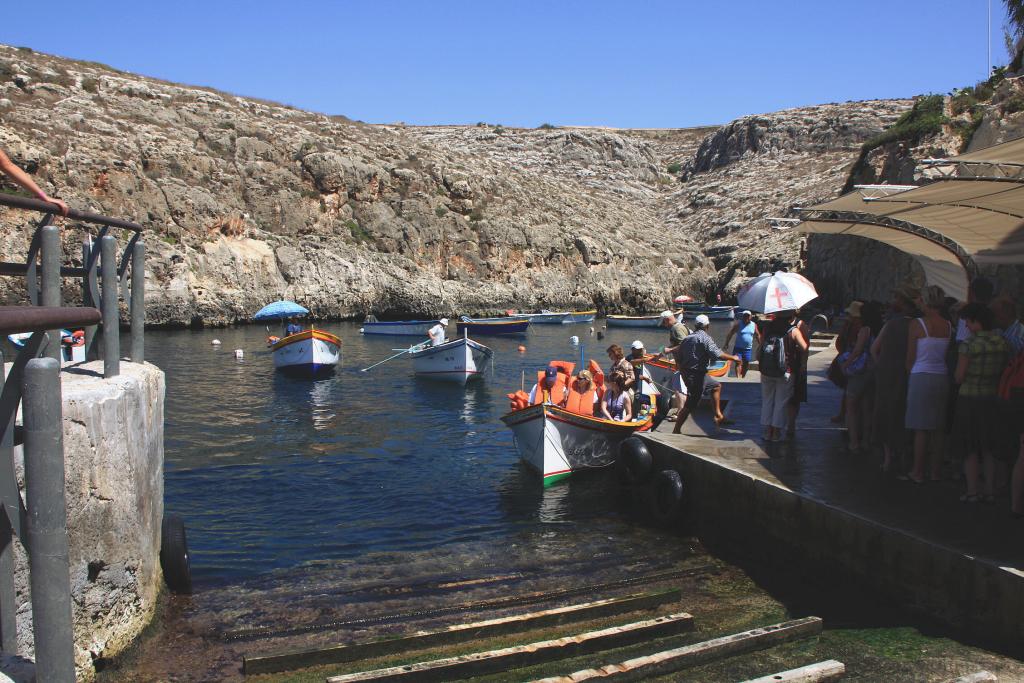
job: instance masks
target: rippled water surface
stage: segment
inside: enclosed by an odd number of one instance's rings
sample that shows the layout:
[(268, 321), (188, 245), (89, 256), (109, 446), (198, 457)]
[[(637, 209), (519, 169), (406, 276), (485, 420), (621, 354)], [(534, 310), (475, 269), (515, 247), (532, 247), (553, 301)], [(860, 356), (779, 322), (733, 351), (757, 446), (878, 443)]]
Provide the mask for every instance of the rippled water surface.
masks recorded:
[[(154, 332), (147, 336), (147, 359), (167, 371), (165, 510), (182, 515), (186, 522), (195, 578), (199, 586), (250, 578), (265, 572), (318, 562), (354, 559), (373, 552), (416, 553), (451, 544), (504, 545), (515, 539), (585, 520), (589, 532), (625, 538), (635, 531), (609, 504), (601, 477), (582, 477), (542, 491), (538, 475), (520, 463), (510, 433), (498, 419), (508, 410), (507, 393), (532, 384), (531, 378), (550, 358), (579, 359), (580, 349), (568, 343), (571, 335), (579, 335), (587, 355), (607, 366), (606, 346), (612, 342), (627, 346), (638, 337), (653, 349), (665, 343), (668, 334), (660, 330), (613, 329), (600, 341), (590, 334), (590, 325), (534, 326), (525, 338), (480, 338), (496, 352), (494, 366), (485, 378), (464, 388), (413, 377), (410, 361), (404, 355), (366, 372), (359, 371), (416, 341), (407, 337), (361, 336), (358, 323), (338, 323), (323, 326), (342, 338), (342, 360), (335, 375), (314, 381), (294, 378), (275, 372), (264, 342), (267, 331), (257, 326), (205, 331)], [(233, 349), (244, 349), (244, 360), (235, 360)]]

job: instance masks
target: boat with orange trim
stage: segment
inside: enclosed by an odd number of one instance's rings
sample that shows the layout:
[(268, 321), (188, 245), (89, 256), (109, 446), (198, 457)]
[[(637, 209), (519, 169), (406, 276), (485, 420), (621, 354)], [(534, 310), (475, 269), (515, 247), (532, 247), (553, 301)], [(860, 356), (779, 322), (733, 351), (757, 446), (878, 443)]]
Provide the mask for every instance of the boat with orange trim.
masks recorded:
[[(661, 357), (656, 354), (649, 354), (644, 357), (644, 365), (648, 369), (655, 384), (664, 387), (669, 386), (672, 375), (676, 372), (676, 365), (673, 357)], [(732, 361), (724, 360), (718, 360), (709, 367), (707, 373), (710, 376), (718, 378), (727, 376), (732, 368)]]
[[(541, 474), (545, 486), (566, 478), (576, 471), (607, 467), (614, 464), (620, 443), (635, 432), (650, 429), (654, 414), (646, 410), (631, 421), (616, 421), (574, 412), (549, 402), (528, 405), (516, 395), (511, 395), (514, 408), (500, 419), (512, 430), (515, 444), (522, 459)], [(560, 374), (567, 366), (566, 383), (571, 375), (572, 364), (559, 362), (558, 366)]]
[(278, 339), (267, 344), (272, 352), (275, 368), (284, 371), (308, 375), (317, 375), (333, 371), (340, 360), (341, 340), (335, 335), (325, 331), (316, 329), (309, 329)]
[(495, 318), (480, 318), (474, 319), (467, 316), (461, 316), (460, 320), (455, 324), (459, 334), (488, 335), (520, 335), (525, 334), (530, 325), (530, 320), (522, 316), (515, 316)]

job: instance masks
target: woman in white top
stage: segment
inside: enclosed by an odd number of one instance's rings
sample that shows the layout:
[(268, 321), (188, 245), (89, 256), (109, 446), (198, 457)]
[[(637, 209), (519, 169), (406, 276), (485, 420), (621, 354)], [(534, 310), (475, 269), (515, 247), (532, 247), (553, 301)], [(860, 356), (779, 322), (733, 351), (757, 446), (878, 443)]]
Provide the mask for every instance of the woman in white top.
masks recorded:
[(946, 357), (953, 331), (950, 323), (941, 315), (945, 294), (939, 286), (924, 287), (918, 304), (925, 314), (911, 323), (908, 332), (906, 369), (909, 373), (905, 427), (914, 431), (914, 465), (907, 478), (918, 485), (925, 480), (925, 465), (930, 456), (930, 473), (933, 480), (938, 479), (941, 460), (941, 438), (945, 424), (950, 380)]

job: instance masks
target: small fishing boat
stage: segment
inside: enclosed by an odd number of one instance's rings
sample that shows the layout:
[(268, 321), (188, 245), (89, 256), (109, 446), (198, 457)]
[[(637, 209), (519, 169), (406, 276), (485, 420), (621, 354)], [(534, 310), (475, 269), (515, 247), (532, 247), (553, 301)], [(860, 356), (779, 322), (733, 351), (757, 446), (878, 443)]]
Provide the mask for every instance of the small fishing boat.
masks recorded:
[[(672, 357), (664, 358), (654, 354), (645, 356), (644, 364), (651, 374), (652, 380), (661, 387), (668, 387), (672, 376), (676, 371), (676, 364)], [(713, 377), (724, 377), (728, 375), (732, 366), (732, 361), (718, 360), (709, 367), (707, 374)]]
[(592, 322), (595, 318), (597, 310), (566, 312), (555, 312), (543, 310), (539, 313), (519, 314), (515, 317), (524, 317), (529, 319), (532, 324), (567, 324), (588, 322)]
[(381, 335), (426, 337), (430, 328), (439, 323), (439, 320), (380, 321), (370, 314), (364, 321), (359, 331), (365, 335), (370, 334)]
[(660, 315), (648, 316), (635, 316), (613, 315), (606, 316), (606, 323), (608, 327), (659, 327), (661, 319)]
[(518, 335), (525, 334), (530, 324), (530, 319), (521, 316), (511, 317), (472, 319), (464, 316), (456, 323), (458, 334), (488, 335)]
[(410, 350), (415, 375), (432, 379), (463, 384), (470, 380), (482, 377), (493, 357), (493, 350), (465, 336), (435, 346), (424, 344), (419, 345)]
[[(523, 391), (508, 395), (512, 400), (513, 409), (500, 419), (512, 430), (515, 444), (522, 460), (541, 474), (544, 486), (566, 478), (576, 471), (611, 466), (616, 460), (620, 443), (635, 432), (650, 429), (654, 413), (644, 411), (632, 421), (614, 421), (579, 413), (551, 403), (524, 405), (529, 399)], [(573, 363), (556, 362), (564, 371), (564, 381), (571, 381)], [(593, 371), (598, 366), (591, 360), (590, 367)], [(599, 383), (599, 375), (595, 374), (595, 384)]]
[[(322, 330), (311, 329), (294, 331), (282, 337), (268, 336), (267, 344), (272, 353), (275, 368), (283, 371), (310, 376), (314, 376), (333, 371), (340, 359), (340, 339), (335, 335)], [(303, 307), (291, 301), (279, 301), (267, 305), (254, 315), (255, 321), (283, 321), (308, 315), (309, 311)]]
[(712, 320), (730, 320), (735, 319), (735, 306), (710, 305), (699, 302), (688, 302), (680, 304), (687, 318), (692, 320), (696, 315), (705, 314)]

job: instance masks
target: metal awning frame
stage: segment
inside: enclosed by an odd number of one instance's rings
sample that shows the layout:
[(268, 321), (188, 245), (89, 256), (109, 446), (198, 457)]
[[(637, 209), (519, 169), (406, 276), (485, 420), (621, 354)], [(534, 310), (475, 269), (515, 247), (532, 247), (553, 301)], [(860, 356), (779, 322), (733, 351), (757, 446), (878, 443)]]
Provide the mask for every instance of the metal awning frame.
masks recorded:
[(979, 271), (973, 258), (962, 245), (943, 234), (916, 224), (890, 217), (851, 211), (811, 209), (795, 209), (801, 220), (848, 224), (857, 223), (869, 224), (901, 231), (925, 239), (942, 247), (957, 257), (970, 278), (975, 277)]
[(954, 179), (961, 180), (980, 180), (1013, 182), (1024, 183), (1024, 163), (989, 161), (959, 161), (955, 159), (935, 158), (928, 158), (919, 162), (937, 174), (932, 176), (921, 178), (922, 182), (931, 182)]

